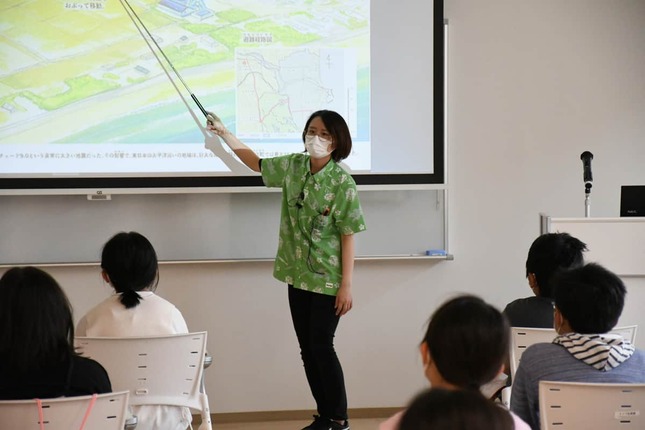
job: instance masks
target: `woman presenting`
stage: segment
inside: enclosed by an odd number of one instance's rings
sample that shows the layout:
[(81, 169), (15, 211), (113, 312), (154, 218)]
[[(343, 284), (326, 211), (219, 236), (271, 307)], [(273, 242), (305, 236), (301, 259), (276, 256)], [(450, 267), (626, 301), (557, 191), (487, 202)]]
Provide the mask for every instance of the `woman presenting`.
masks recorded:
[(354, 233), (366, 230), (354, 180), (338, 163), (351, 153), (352, 141), (347, 124), (337, 112), (322, 110), (313, 113), (306, 122), (302, 135), (306, 152), (262, 159), (232, 134), (214, 114), (208, 122), (208, 129), (221, 137), (247, 167), (261, 174), (266, 187), (280, 187), (282, 191), (281, 217), (278, 247), (273, 277), (288, 284), (288, 297), (293, 324), (298, 340), (308, 382), (317, 406), (317, 412), (312, 423), (303, 429), (349, 430), (344, 375), (332, 342), (340, 318), (352, 308), (351, 286), (354, 261)]

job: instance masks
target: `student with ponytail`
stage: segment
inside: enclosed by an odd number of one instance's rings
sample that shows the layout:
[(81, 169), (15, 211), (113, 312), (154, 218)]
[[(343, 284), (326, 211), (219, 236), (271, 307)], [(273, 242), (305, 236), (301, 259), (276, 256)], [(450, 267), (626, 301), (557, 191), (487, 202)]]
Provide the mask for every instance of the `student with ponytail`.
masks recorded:
[[(171, 303), (155, 294), (159, 278), (157, 256), (152, 244), (142, 235), (136, 232), (121, 232), (112, 237), (104, 246), (101, 259), (102, 279), (114, 289), (114, 294), (93, 308), (80, 320), (76, 332), (77, 336), (104, 337), (126, 337), (163, 335), (188, 333), (187, 325), (180, 311)], [(181, 430), (186, 429), (191, 421), (190, 411), (183, 407), (159, 406), (133, 406), (133, 412), (138, 418), (137, 430), (148, 429)]]

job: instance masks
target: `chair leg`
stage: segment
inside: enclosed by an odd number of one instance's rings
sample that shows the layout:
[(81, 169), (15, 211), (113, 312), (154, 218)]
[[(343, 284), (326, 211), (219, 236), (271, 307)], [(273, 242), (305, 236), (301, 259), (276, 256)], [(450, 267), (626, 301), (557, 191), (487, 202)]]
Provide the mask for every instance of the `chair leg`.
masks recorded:
[(208, 397), (203, 391), (200, 395), (200, 400), (202, 405), (201, 412), (201, 423), (197, 430), (212, 430), (212, 427)]
[(511, 395), (511, 391), (512, 391), (511, 387), (506, 387), (502, 389), (501, 394), (501, 400), (502, 404), (507, 408), (510, 409)]

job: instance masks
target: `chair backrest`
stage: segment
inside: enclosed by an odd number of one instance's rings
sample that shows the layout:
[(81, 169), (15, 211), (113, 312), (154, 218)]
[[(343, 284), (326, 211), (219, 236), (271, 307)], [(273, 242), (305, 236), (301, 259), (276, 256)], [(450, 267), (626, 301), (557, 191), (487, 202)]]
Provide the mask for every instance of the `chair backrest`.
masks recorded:
[(588, 383), (539, 381), (539, 402), (541, 429), (546, 430), (601, 429), (605, 430), (620, 429), (645, 429), (645, 384)]
[[(98, 394), (93, 402), (93, 396), (80, 396), (41, 400), (43, 422), (41, 428), (38, 401), (34, 399), (0, 401), (0, 430), (39, 430), (43, 428), (47, 430), (105, 430), (123, 430), (128, 415), (128, 391)], [(86, 420), (83, 428), (84, 418)]]
[(75, 343), (80, 353), (99, 362), (107, 370), (113, 389), (130, 391), (130, 405), (162, 405), (183, 406), (198, 410), (203, 410), (203, 399), (200, 391), (206, 346), (207, 335), (205, 331), (196, 333), (162, 336), (115, 338), (77, 337)]
[(629, 340), (633, 345), (636, 345), (636, 339), (637, 325), (633, 325), (629, 326), (616, 327), (609, 333), (619, 334), (625, 339)]
[[(535, 343), (550, 343), (558, 334), (554, 329), (515, 327), (511, 327), (511, 334), (510, 354), (511, 376), (513, 378), (518, 367), (523, 353), (527, 348)], [(637, 325), (630, 326), (616, 327), (609, 333), (619, 334), (624, 338), (635, 344), (635, 340)]]
[(519, 365), (523, 352), (530, 346), (536, 343), (551, 343), (558, 333), (553, 329), (516, 327), (511, 327), (510, 361), (511, 371), (511, 376), (514, 380), (516, 371)]

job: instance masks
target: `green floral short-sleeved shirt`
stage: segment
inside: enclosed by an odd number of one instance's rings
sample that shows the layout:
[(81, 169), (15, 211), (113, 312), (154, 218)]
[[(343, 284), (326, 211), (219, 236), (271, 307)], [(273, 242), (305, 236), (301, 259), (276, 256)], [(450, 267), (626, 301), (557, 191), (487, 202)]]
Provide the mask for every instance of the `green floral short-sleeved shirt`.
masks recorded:
[(310, 171), (310, 157), (305, 152), (278, 157), (263, 159), (261, 164), (263, 181), (267, 187), (282, 187), (281, 218), (278, 249), (274, 269), (274, 277), (297, 288), (323, 294), (335, 296), (342, 280), (341, 235), (350, 235), (366, 229), (354, 179), (333, 160), (313, 176)]

